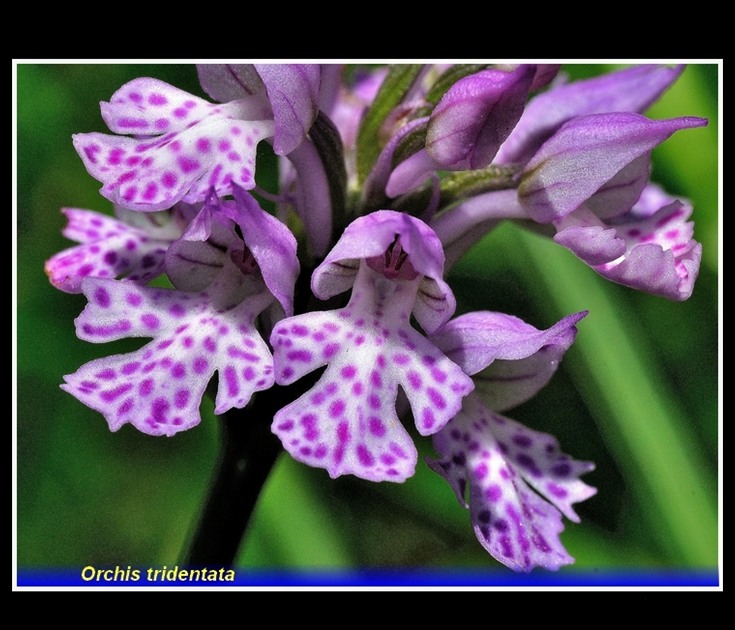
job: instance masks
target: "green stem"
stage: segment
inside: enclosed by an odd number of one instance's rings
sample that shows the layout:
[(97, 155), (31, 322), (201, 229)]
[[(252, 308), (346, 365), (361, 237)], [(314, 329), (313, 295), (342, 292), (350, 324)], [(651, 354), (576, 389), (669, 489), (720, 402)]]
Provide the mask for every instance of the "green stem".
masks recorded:
[(207, 499), (185, 560), (187, 566), (200, 567), (229, 567), (233, 565), (245, 532), (248, 526), (260, 493), (281, 450), (281, 444), (270, 431), (270, 422), (274, 411), (263, 408), (271, 406), (264, 396), (258, 398), (257, 408), (245, 412), (232, 410), (221, 417), (221, 448)]

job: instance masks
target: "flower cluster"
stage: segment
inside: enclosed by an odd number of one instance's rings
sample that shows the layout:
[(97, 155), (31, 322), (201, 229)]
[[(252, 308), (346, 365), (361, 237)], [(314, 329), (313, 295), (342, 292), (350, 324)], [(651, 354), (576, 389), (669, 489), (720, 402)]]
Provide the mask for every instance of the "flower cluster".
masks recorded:
[[(80, 243), (49, 258), (46, 269), (52, 284), (63, 291), (85, 294), (88, 304), (76, 321), (77, 336), (95, 344), (133, 336), (149, 339), (138, 351), (95, 359), (64, 379), (63, 389), (104, 415), (113, 432), (128, 422), (146, 434), (170, 436), (200, 423), (200, 403), (216, 372), (215, 415), (257, 404), (257, 392), (282, 387), (284, 404), (272, 419), (272, 430), (295, 460), (326, 470), (332, 478), (349, 473), (367, 480), (402, 482), (413, 475), (419, 454), (407, 427), (431, 439), (437, 456), (427, 464), (450, 484), (460, 504), (469, 509), (476, 537), (492, 556), (514, 570), (555, 569), (574, 561), (561, 544), (562, 516), (578, 522), (573, 506), (596, 492), (579, 478), (595, 467), (564, 454), (553, 436), (530, 429), (501, 414), (534, 396), (551, 378), (587, 312), (574, 313), (541, 330), (515, 317), (488, 310), (455, 315), (456, 299), (445, 279), (450, 266), (502, 220), (547, 226), (546, 233), (606, 279), (673, 300), (688, 299), (698, 272), (702, 247), (694, 240), (688, 201), (673, 198), (650, 181), (650, 152), (677, 131), (707, 124), (701, 118), (648, 119), (643, 113), (678, 77), (683, 68), (645, 64), (570, 84), (556, 64), (351, 67), (334, 64), (198, 65), (204, 99), (150, 77), (127, 82), (100, 109), (111, 133), (80, 133), (72, 141), (88, 172), (102, 184), (101, 194), (114, 204), (115, 216), (68, 207), (66, 236)], [(264, 190), (257, 184), (258, 155), (270, 149), (279, 164), (278, 190)], [(318, 369), (308, 390), (289, 387)]]

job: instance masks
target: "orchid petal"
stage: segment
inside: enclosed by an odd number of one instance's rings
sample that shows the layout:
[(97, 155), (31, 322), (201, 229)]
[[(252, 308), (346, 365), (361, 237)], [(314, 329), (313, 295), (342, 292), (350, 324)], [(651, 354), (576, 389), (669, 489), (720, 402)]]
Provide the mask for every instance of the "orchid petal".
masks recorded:
[(413, 474), (417, 454), (396, 413), (396, 400), (399, 384), (405, 392), (412, 407), (417, 429), (422, 436), (432, 434), (446, 424), (461, 407), (461, 398), (473, 388), (472, 381), (431, 343), (409, 326), (409, 318), (420, 280), (388, 280), (362, 262), (349, 305), (341, 310), (308, 313), (284, 320), (277, 325), (271, 337), (278, 384), (286, 385), (323, 366), (328, 367), (314, 388), (276, 414), (272, 428), (295, 459), (311, 465), (326, 468), (333, 477), (348, 473), (372, 480), (402, 481)]
[(46, 263), (45, 268), (51, 282), (57, 288), (70, 293), (81, 293), (81, 282), (86, 277), (112, 277), (126, 276), (127, 280), (144, 283), (163, 273), (164, 256), (168, 246), (177, 235), (175, 226), (148, 231), (133, 227), (109, 216), (92, 211), (65, 207), (62, 212), (68, 217), (68, 224), (63, 232), (65, 236), (83, 244), (62, 251), (51, 257)]
[[(477, 395), (472, 394), (465, 399), (463, 408), (453, 421), (434, 437), (434, 445), (441, 458), (428, 461), (433, 470), (448, 480), (461, 505), (467, 506), (465, 494), (469, 486), (469, 506), (474, 530), (479, 541), (493, 557), (516, 571), (529, 571), (538, 566), (553, 570), (574, 562), (558, 539), (563, 527), (560, 511), (575, 522), (579, 520), (571, 505), (595, 494), (596, 490), (580, 481), (577, 476), (593, 470), (594, 466), (587, 462), (578, 462), (561, 453), (553, 436), (532, 431), (509, 419), (490, 412), (482, 403)], [(543, 498), (530, 489), (529, 485), (541, 494)]]
[(682, 73), (684, 66), (678, 66), (674, 68), (661, 65), (641, 65), (606, 74), (600, 77), (578, 81), (553, 88), (533, 98), (526, 107), (520, 120), (499, 150), (496, 159), (497, 163), (526, 163), (546, 140), (554, 134), (562, 124), (574, 117), (600, 113), (625, 111), (642, 113), (668, 89)]
[(81, 287), (90, 302), (76, 321), (78, 337), (98, 343), (129, 337), (153, 337), (153, 341), (134, 352), (98, 359), (86, 364), (73, 374), (66, 376), (62, 388), (88, 406), (101, 412), (114, 432), (127, 422), (149, 435), (172, 435), (200, 423), (199, 407), (206, 387), (216, 370), (219, 376), (215, 413), (220, 414), (232, 408), (242, 408), (248, 403), (253, 393), (271, 387), (274, 381), (272, 357), (268, 348), (253, 325), (254, 319), (273, 299), (266, 291), (254, 292), (232, 309), (223, 312), (214, 307), (207, 293), (186, 293), (174, 290), (137, 286), (113, 280), (86, 279)]
[(518, 189), (520, 202), (537, 222), (550, 222), (571, 213), (632, 162), (644, 156), (678, 130), (706, 125), (707, 121), (701, 118), (687, 117), (655, 121), (633, 113), (599, 114), (575, 118), (562, 126), (553, 137), (546, 142), (527, 165)]

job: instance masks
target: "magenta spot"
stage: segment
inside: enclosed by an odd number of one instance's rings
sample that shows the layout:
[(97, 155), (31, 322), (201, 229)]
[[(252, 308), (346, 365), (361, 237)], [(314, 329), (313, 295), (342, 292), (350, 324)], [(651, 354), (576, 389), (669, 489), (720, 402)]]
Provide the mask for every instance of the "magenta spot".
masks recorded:
[(187, 116), (189, 112), (184, 108), (180, 108), (180, 107), (173, 110), (173, 115), (178, 118), (184, 118)]
[[(91, 230), (86, 230), (86, 234), (89, 238), (94, 239), (98, 239), (100, 235), (98, 231), (89, 229)], [(97, 251), (99, 251), (99, 248), (97, 248)]]
[(368, 398), (368, 403), (371, 408), (375, 410), (379, 409), (381, 405), (381, 401), (379, 396), (375, 394), (370, 394)]
[(432, 388), (427, 388), (427, 393), (430, 399), (436, 408), (441, 409), (446, 409), (446, 402), (443, 396), (436, 390)]
[(121, 373), (125, 375), (130, 375), (137, 371), (141, 366), (140, 362), (135, 361), (124, 364), (121, 369)]
[(312, 337), (315, 341), (320, 342), (324, 340), (325, 339), (325, 335), (323, 332), (319, 331), (312, 335)]
[(208, 367), (208, 362), (206, 358), (200, 356), (195, 358), (193, 362), (193, 369), (195, 373), (200, 375), (206, 371)]
[(356, 450), (359, 462), (364, 466), (368, 467), (373, 465), (375, 460), (372, 454), (364, 444), (358, 444)]
[(292, 430), (294, 426), (294, 422), (292, 420), (288, 420), (286, 421), (281, 423), (276, 426), (277, 429), (281, 431), (285, 431), (287, 432)]
[(162, 131), (168, 127), (170, 123), (168, 119), (166, 118), (159, 118), (155, 120), (154, 124), (156, 128), (157, 129)]
[(236, 136), (241, 134), (242, 132), (242, 130), (238, 127), (236, 126), (232, 126), (230, 130), (231, 134)]
[(349, 441), (350, 437), (349, 426), (347, 422), (341, 422), (338, 426), (336, 432), (339, 443), (344, 444)]
[(281, 375), (283, 379), (289, 379), (293, 376), (294, 372), (294, 371), (289, 365), (282, 370)]
[(227, 156), (229, 160), (234, 162), (242, 160), (240, 154), (235, 151), (230, 151)]
[(502, 496), (502, 490), (500, 486), (496, 484), (491, 484), (485, 491), (485, 495), (488, 500), (492, 502), (497, 502)]
[(550, 481), (547, 485), (548, 491), (556, 497), (559, 498), (565, 498), (568, 494), (566, 489)]
[(433, 411), (429, 408), (424, 408), (422, 415), (422, 424), (425, 429), (429, 429), (434, 426), (436, 420), (434, 416)]
[(111, 303), (111, 299), (109, 293), (102, 287), (98, 287), (95, 292), (94, 298), (98, 305), (103, 308), (108, 308)]
[(135, 118), (123, 117), (117, 120), (117, 124), (119, 127), (126, 128), (136, 128), (141, 129), (145, 128), (149, 125), (145, 120), (140, 118)]
[(370, 378), (371, 384), (377, 389), (382, 388), (382, 380), (380, 374), (376, 369), (371, 372)]
[(118, 407), (117, 412), (117, 417), (124, 415), (128, 413), (133, 409), (135, 402), (133, 398), (129, 397)]
[(386, 428), (380, 419), (374, 416), (371, 416), (368, 422), (369, 430), (374, 436), (378, 437), (382, 437), (386, 432)]
[(324, 358), (328, 359), (332, 357), (336, 354), (339, 349), (339, 343), (331, 343), (326, 345), (322, 353)]
[(331, 382), (326, 385), (325, 390), (324, 390), (326, 395), (330, 396), (334, 394), (338, 391), (339, 387), (338, 386), (335, 382)]
[(107, 264), (112, 266), (113, 265), (117, 262), (118, 256), (116, 252), (114, 251), (109, 251), (103, 256), (103, 261)]
[(133, 251), (138, 248), (137, 247), (137, 243), (133, 240), (127, 240), (125, 244), (125, 249), (129, 251)]
[(185, 366), (182, 362), (178, 362), (172, 367), (171, 374), (174, 378), (179, 379), (186, 377), (186, 370)]
[(172, 305), (168, 308), (169, 314), (175, 317), (181, 317), (186, 313), (186, 309), (180, 304), (176, 303)]
[(519, 434), (512, 437), (512, 441), (518, 446), (522, 448), (527, 448), (531, 446), (532, 442), (531, 438), (526, 435)]
[(447, 378), (447, 374), (443, 371), (438, 368), (434, 367), (431, 370), (431, 374), (434, 380), (440, 383), (444, 383)]
[(312, 359), (312, 355), (309, 351), (305, 350), (295, 350), (287, 353), (287, 359), (291, 361), (302, 362), (309, 363)]
[[(173, 339), (167, 339), (157, 344), (155, 348), (162, 350), (167, 348), (173, 344)], [(166, 358), (161, 361), (161, 366), (167, 367), (173, 361), (169, 358)]]
[(224, 371), (224, 375), (227, 388), (228, 395), (234, 397), (239, 393), (239, 386), (235, 369), (231, 366), (227, 366)]
[(158, 317), (151, 313), (148, 313), (141, 316), (141, 322), (149, 329), (153, 330), (159, 327), (160, 323)]
[(422, 384), (422, 380), (420, 376), (417, 372), (413, 371), (409, 371), (407, 375), (408, 381), (411, 388), (415, 390), (419, 390)]
[(190, 391), (183, 389), (179, 389), (175, 394), (174, 399), (174, 403), (175, 407), (179, 409), (183, 409), (187, 406), (190, 396)]
[(341, 416), (344, 412), (346, 406), (344, 401), (340, 399), (337, 399), (330, 404), (329, 409), (329, 413), (331, 417), (336, 418)]
[(377, 364), (379, 368), (383, 369), (387, 366), (387, 362), (384, 355), (380, 354), (377, 357)]
[(351, 365), (346, 365), (341, 370), (341, 374), (343, 378), (348, 379), (352, 379), (355, 375), (357, 371), (355, 366)]
[(313, 456), (318, 459), (322, 459), (326, 456), (328, 452), (328, 448), (326, 444), (320, 443), (316, 448), (314, 452)]
[(170, 189), (176, 186), (177, 182), (177, 178), (175, 174), (170, 171), (166, 171), (161, 178), (161, 182), (163, 186)]
[(354, 342), (355, 346), (359, 346), (363, 344), (365, 341), (365, 336), (363, 335), (359, 335), (355, 338)]
[(389, 447), (390, 451), (398, 457), (402, 459), (408, 459), (408, 456), (401, 446), (394, 442), (390, 442)]
[(294, 324), (291, 328), (291, 333), (299, 337), (303, 337), (307, 336), (309, 331), (307, 327), (302, 325)]
[(199, 138), (196, 143), (196, 147), (199, 152), (206, 153), (210, 152), (211, 148), (211, 144), (209, 139), (205, 138)]
[(352, 392), (354, 396), (359, 396), (361, 395), (363, 391), (363, 387), (362, 383), (358, 382), (354, 382), (352, 386)]
[(142, 303), (143, 299), (139, 294), (133, 293), (128, 293), (125, 298), (127, 303), (131, 306), (138, 306)]
[(159, 397), (153, 401), (151, 407), (151, 411), (153, 419), (157, 423), (163, 423), (167, 422), (166, 415), (167, 412), (170, 407), (170, 405), (166, 399)]
[(177, 159), (177, 163), (183, 173), (190, 173), (200, 168), (200, 164), (197, 160), (183, 156), (181, 156)]
[(339, 327), (338, 325), (331, 322), (325, 322), (322, 327), (327, 331), (333, 333), (335, 333), (339, 331)]
[(312, 395), (310, 399), (313, 405), (318, 406), (322, 404), (325, 400), (325, 394), (322, 392), (317, 392)]
[(138, 392), (141, 397), (147, 397), (152, 392), (154, 387), (154, 380), (149, 378), (144, 380), (139, 384), (138, 388)]
[(312, 452), (312, 448), (307, 446), (303, 446), (299, 448), (299, 453), (304, 456), (309, 457), (307, 456), (311, 456)]
[(248, 366), (243, 372), (243, 378), (247, 381), (252, 381), (255, 377), (256, 374), (254, 369), (250, 366)]
[(383, 464), (387, 465), (391, 465), (395, 463), (396, 462), (396, 458), (388, 453), (385, 453), (380, 456), (380, 460)]
[(136, 195), (138, 190), (136, 186), (129, 186), (124, 192), (122, 196), (127, 201), (132, 201), (132, 200)]
[(393, 360), (396, 364), (401, 365), (405, 365), (409, 363), (410, 362), (410, 358), (408, 355), (404, 354), (398, 354), (394, 355)]
[(107, 390), (100, 393), (100, 397), (106, 402), (111, 402), (118, 398), (128, 391), (133, 388), (133, 384), (129, 383), (125, 383), (120, 385), (119, 385), (111, 390)]
[(93, 265), (89, 264), (85, 264), (78, 269), (77, 272), (79, 276), (87, 276), (91, 274), (94, 269)]
[(116, 148), (111, 150), (108, 156), (107, 161), (108, 164), (115, 166), (120, 164), (125, 154), (124, 150), (120, 148)]
[(210, 352), (214, 352), (216, 349), (216, 343), (211, 337), (208, 336), (203, 340), (203, 344), (206, 350)]
[(474, 470), (474, 474), (478, 480), (484, 479), (487, 475), (488, 471), (488, 467), (486, 463), (483, 462), (476, 466)]
[(86, 389), (93, 390), (97, 389), (99, 386), (99, 384), (93, 381), (89, 381), (85, 380), (80, 383), (81, 387)]
[(667, 239), (672, 240), (679, 238), (680, 234), (679, 230), (668, 230), (664, 235)]
[(155, 106), (160, 106), (164, 105), (168, 103), (168, 99), (162, 94), (158, 93), (151, 93), (148, 97), (148, 103)]
[(218, 142), (218, 147), (219, 151), (224, 152), (229, 151), (231, 147), (231, 143), (227, 140), (220, 140), (219, 144)]
[(110, 380), (116, 378), (116, 371), (110, 368), (107, 368), (99, 372), (94, 375), (96, 378), (104, 380)]
[(300, 423), (304, 429), (304, 435), (305, 439), (312, 442), (318, 440), (320, 433), (316, 425), (317, 423), (317, 418), (312, 414), (306, 414), (301, 418)]

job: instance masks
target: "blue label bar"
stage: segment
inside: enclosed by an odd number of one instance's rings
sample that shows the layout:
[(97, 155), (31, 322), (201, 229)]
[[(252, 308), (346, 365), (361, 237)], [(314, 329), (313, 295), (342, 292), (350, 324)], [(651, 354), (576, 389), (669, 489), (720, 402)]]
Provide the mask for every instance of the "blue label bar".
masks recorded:
[(128, 566), (90, 567), (75, 569), (17, 569), (17, 587), (198, 587), (467, 587), (720, 587), (720, 577), (717, 569), (697, 570), (635, 570), (536, 572), (529, 574), (518, 574), (502, 571), (458, 570), (324, 570), (318, 571), (225, 569), (221, 568), (192, 569), (181, 566), (139, 567)]

